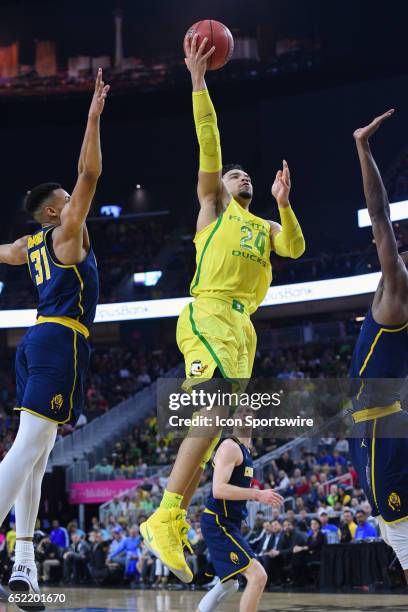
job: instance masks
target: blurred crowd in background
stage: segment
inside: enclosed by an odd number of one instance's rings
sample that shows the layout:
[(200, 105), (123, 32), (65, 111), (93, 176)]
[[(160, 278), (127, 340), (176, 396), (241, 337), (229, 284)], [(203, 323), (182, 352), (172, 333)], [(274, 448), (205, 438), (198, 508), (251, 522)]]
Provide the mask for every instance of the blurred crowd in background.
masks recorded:
[[(275, 487), (285, 498), (285, 507), (265, 514), (258, 504), (252, 526), (244, 521), (241, 532), (254, 549), (268, 573), (268, 587), (273, 590), (296, 586), (314, 586), (318, 578), (323, 547), (340, 543), (352, 545), (363, 541), (370, 542), (379, 540), (379, 528), (359, 483), (357, 475), (349, 460), (347, 439), (320, 438), (317, 452), (313, 453), (302, 450), (299, 459), (293, 460), (289, 452), (285, 452), (265, 469), (262, 481), (254, 479), (252, 486), (262, 488)], [(166, 479), (145, 478), (133, 493), (113, 500), (106, 507), (106, 524), (101, 523), (97, 517), (92, 518), (85, 534), (74, 520), (64, 527), (57, 520), (38, 522), (35, 534), (36, 560), (42, 584), (58, 584), (129, 585), (133, 588), (163, 588), (169, 582), (175, 582), (165, 566), (151, 555), (145, 546), (139, 533), (139, 525), (158, 505)], [(194, 506), (190, 513), (191, 529), (188, 535), (190, 549), (186, 551), (187, 560), (194, 574), (194, 586), (214, 585), (214, 573), (200, 526), (200, 515), (203, 507)], [(5, 581), (12, 566), (15, 542), (15, 524), (11, 522), (8, 529), (0, 530), (0, 580)], [(329, 484), (336, 477), (336, 484)]]

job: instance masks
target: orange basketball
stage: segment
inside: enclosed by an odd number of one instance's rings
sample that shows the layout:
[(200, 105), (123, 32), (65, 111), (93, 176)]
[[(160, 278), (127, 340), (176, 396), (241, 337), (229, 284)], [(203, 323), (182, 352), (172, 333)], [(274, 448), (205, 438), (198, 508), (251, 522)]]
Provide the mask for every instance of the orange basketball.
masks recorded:
[(205, 49), (205, 52), (209, 51), (212, 46), (215, 46), (215, 50), (208, 60), (208, 70), (216, 70), (222, 67), (231, 59), (234, 48), (234, 41), (230, 31), (223, 23), (213, 20), (202, 20), (192, 25), (188, 30), (184, 38), (184, 50), (186, 53), (186, 41), (191, 40), (195, 34), (198, 34), (197, 49), (204, 38), (208, 38)]

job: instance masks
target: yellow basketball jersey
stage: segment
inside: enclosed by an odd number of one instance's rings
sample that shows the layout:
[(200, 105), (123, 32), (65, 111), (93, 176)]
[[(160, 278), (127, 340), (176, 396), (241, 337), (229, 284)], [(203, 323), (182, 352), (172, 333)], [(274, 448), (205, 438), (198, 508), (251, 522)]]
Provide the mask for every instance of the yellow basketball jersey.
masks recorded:
[(252, 314), (263, 300), (271, 283), (272, 275), (270, 260), (271, 245), (270, 240), (270, 226), (266, 221), (254, 215), (242, 207), (232, 198), (226, 210), (218, 219), (196, 234), (194, 241), (196, 248), (196, 271), (190, 287), (191, 295), (195, 297), (201, 296), (218, 298), (230, 301), (236, 300), (243, 305), (247, 313)]

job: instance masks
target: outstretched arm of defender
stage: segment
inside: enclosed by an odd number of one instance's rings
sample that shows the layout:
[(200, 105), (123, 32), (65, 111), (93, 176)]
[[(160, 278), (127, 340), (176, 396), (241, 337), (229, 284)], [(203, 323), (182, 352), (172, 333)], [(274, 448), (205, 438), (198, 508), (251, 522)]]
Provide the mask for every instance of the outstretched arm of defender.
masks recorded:
[(281, 506), (284, 500), (281, 496), (270, 489), (262, 490), (240, 487), (228, 483), (230, 479), (234, 468), (242, 463), (242, 453), (239, 447), (234, 441), (227, 439), (219, 447), (214, 457), (213, 492), (213, 498), (239, 501), (244, 500), (253, 500), (274, 506)]
[(220, 140), (216, 113), (207, 89), (204, 76), (207, 68), (207, 61), (214, 51), (214, 46), (205, 54), (204, 49), (207, 42), (206, 37), (197, 50), (197, 34), (191, 40), (187, 40), (185, 62), (191, 74), (193, 89), (193, 110), (195, 126), (200, 149), (200, 156), (197, 193), (202, 211), (200, 212), (197, 229), (202, 229), (217, 218), (219, 205), (226, 193), (226, 189), (223, 184), (221, 175), (222, 163)]
[(79, 233), (82, 229), (86, 220), (95, 191), (97, 182), (102, 170), (102, 159), (100, 143), (100, 118), (110, 86), (104, 84), (101, 69), (99, 69), (95, 85), (95, 89), (88, 116), (87, 125), (78, 165), (78, 178), (69, 205), (65, 207), (61, 215), (61, 229), (65, 238), (69, 238)]
[(22, 265), (27, 263), (27, 245), (29, 236), (27, 235), (17, 240), (13, 243), (0, 245), (0, 263), (11, 265)]
[(281, 170), (278, 171), (271, 189), (272, 194), (276, 200), (278, 205), (281, 221), (281, 225), (273, 221), (269, 221), (271, 229), (270, 233), (273, 248), (278, 255), (295, 259), (299, 258), (305, 252), (305, 242), (301, 228), (294, 212), (291, 207), (289, 200), (289, 196), (291, 187), (291, 181), (289, 167), (285, 159)]
[(388, 197), (378, 168), (372, 154), (369, 143), (369, 139), (386, 119), (392, 116), (395, 109), (391, 109), (382, 115), (376, 118), (366, 127), (357, 129), (354, 133), (362, 174), (365, 198), (370, 219), (384, 281), (384, 286), (392, 293), (407, 289), (408, 280), (405, 266), (398, 254), (398, 249), (390, 217), (390, 211)]

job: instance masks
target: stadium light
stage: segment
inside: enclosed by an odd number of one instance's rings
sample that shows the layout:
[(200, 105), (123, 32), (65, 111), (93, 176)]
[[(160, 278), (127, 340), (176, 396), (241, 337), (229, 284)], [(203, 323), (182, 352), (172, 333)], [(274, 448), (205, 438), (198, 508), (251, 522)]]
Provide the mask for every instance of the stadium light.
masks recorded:
[(118, 205), (112, 205), (104, 205), (100, 207), (100, 214), (104, 216), (110, 216), (116, 218), (120, 217), (122, 211), (122, 207)]
[[(390, 209), (391, 221), (393, 222), (405, 219), (408, 219), (408, 200), (402, 201), (390, 204)], [(366, 208), (357, 210), (358, 220), (358, 224), (359, 228), (371, 226), (371, 221), (368, 212)]]
[(135, 285), (140, 285), (148, 287), (151, 286), (155, 286), (161, 277), (162, 275), (162, 271), (149, 271), (147, 272), (134, 273), (133, 278)]

